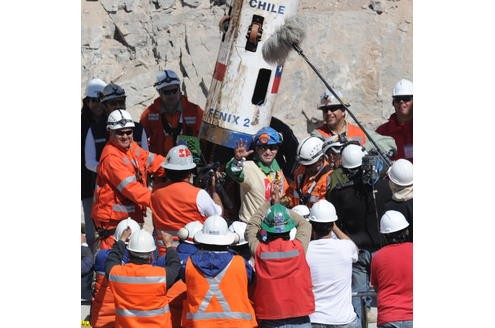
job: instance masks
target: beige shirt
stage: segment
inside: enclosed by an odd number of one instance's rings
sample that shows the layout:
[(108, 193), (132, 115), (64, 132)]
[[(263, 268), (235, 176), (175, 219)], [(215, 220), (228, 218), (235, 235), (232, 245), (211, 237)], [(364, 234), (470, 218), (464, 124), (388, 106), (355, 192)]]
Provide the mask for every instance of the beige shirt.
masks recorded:
[(266, 177), (254, 161), (246, 161), (243, 168), (244, 180), (240, 185), (240, 199), (241, 203), (239, 213), (239, 219), (244, 222), (248, 222), (257, 209), (265, 202), (265, 195), (266, 191), (264, 182)]

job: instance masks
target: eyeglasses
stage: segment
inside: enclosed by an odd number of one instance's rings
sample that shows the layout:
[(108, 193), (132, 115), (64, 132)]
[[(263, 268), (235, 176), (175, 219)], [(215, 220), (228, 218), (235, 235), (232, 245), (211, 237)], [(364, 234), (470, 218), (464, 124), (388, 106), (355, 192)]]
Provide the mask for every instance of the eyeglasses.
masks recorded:
[(405, 103), (413, 100), (413, 96), (409, 95), (407, 96), (397, 96), (393, 97), (393, 101), (399, 103), (401, 101), (405, 102)]
[(109, 105), (110, 106), (125, 106), (125, 100), (110, 100), (105, 103)]
[(115, 134), (121, 136), (126, 135), (130, 136), (133, 132), (132, 128), (131, 130), (117, 130), (116, 129)]
[(179, 89), (177, 88), (173, 88), (175, 89), (170, 89), (168, 90), (164, 89), (160, 89), (160, 94), (165, 95), (170, 95), (175, 94), (177, 93)]
[(279, 146), (274, 144), (275, 145), (262, 145), (258, 146), (261, 150), (266, 151), (268, 149), (272, 151), (280, 149), (279, 148)]

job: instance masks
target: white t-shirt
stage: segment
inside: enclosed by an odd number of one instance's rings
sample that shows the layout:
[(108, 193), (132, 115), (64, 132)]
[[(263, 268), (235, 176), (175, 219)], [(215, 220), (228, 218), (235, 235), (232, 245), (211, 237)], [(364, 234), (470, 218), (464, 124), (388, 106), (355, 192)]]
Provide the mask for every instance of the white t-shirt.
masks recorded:
[(221, 206), (217, 205), (208, 193), (203, 189), (201, 189), (198, 193), (196, 200), (196, 205), (197, 203), (198, 210), (203, 216), (208, 217), (214, 215), (222, 215), (222, 210)]
[(315, 312), (309, 315), (312, 323), (331, 324), (346, 324), (352, 322), (356, 317), (352, 304), (352, 291), (351, 286), (352, 278), (352, 263), (357, 261), (358, 257), (358, 253), (357, 248), (351, 240), (329, 238), (310, 241), (307, 249), (306, 258), (310, 268), (315, 299)]

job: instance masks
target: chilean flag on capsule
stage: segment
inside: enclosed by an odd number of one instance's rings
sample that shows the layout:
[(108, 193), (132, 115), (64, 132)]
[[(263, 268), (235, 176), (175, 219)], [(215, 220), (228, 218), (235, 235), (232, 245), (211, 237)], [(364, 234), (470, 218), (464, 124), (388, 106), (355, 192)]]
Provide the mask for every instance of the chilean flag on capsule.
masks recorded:
[(271, 92), (272, 94), (277, 93), (278, 93), (279, 86), (283, 69), (283, 65), (277, 65), (276, 69), (275, 76), (273, 83)]

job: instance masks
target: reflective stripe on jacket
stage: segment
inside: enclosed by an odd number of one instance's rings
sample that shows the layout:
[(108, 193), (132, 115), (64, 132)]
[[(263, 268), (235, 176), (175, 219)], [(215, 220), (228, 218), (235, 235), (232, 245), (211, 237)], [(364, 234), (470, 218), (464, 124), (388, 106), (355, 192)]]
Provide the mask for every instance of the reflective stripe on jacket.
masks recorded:
[(315, 311), (315, 305), (310, 270), (305, 258), (304, 248), (299, 240), (285, 240), (279, 238), (267, 243), (259, 243), (255, 254), (256, 284), (254, 290), (254, 304), (257, 319), (273, 320), (305, 316)]
[[(346, 122), (346, 138), (352, 140), (357, 140), (363, 146), (366, 144), (367, 140), (366, 136), (363, 130), (357, 126), (350, 123)], [(324, 125), (312, 131), (311, 135), (321, 137), (324, 139), (334, 135), (334, 133)]]
[[(140, 122), (143, 126), (149, 139), (149, 149), (153, 152), (165, 156), (174, 145), (173, 136), (168, 134), (165, 130), (160, 116), (161, 104), (161, 98), (156, 98), (152, 104), (141, 114)], [(180, 100), (183, 112), (177, 112), (172, 115), (165, 114), (169, 125), (174, 130), (178, 125), (182, 113), (183, 126), (180, 134), (197, 137), (198, 136), (203, 114), (203, 110), (197, 105), (188, 101), (184, 95), (181, 95)]]
[(164, 169), (159, 166), (165, 159), (164, 157), (145, 150), (140, 147), (134, 142), (132, 142), (130, 148), (125, 150), (111, 143), (106, 145), (101, 156), (97, 176), (93, 207), (91, 214), (95, 222), (95, 226), (99, 228), (103, 227), (108, 230), (117, 227), (101, 224), (104, 223), (118, 223), (119, 221), (130, 217), (139, 222), (143, 222), (143, 219), (146, 209), (150, 204), (151, 191), (147, 188), (147, 173), (152, 173), (163, 174)]
[(141, 327), (172, 327), (168, 302), (166, 295), (166, 272), (164, 268), (147, 264), (140, 264), (129, 263), (124, 265), (117, 265), (112, 268), (109, 275), (109, 285), (115, 299), (116, 327), (124, 327), (128, 328)]
[(172, 231), (176, 231), (183, 227), (188, 223), (196, 220), (202, 223), (207, 219), (199, 212), (197, 204), (197, 198), (200, 188), (194, 186), (187, 182), (173, 182), (153, 191), (151, 195), (151, 207), (153, 215), (152, 217), (154, 228), (159, 230)]
[(184, 309), (183, 327), (257, 327), (254, 311), (248, 297), (248, 284), (245, 263), (243, 258), (238, 255), (234, 255), (230, 263), (215, 277), (205, 276), (196, 268), (190, 259), (187, 261), (185, 273), (187, 288), (187, 297)]
[[(327, 188), (330, 183), (330, 179), (329, 177), (333, 170), (329, 170), (320, 176), (319, 175), (321, 170), (312, 176), (305, 175), (305, 167), (301, 165), (295, 170), (294, 177), (294, 181), (291, 187), (293, 191), (292, 198), (293, 203), (291, 203), (292, 207), (300, 204), (304, 204), (310, 208), (314, 203), (321, 199), (326, 199)], [(328, 161), (324, 160), (322, 167), (323, 168), (329, 165)], [(305, 197), (309, 193), (309, 197), (302, 202), (301, 197)], [(317, 182), (315, 179), (318, 178)]]

